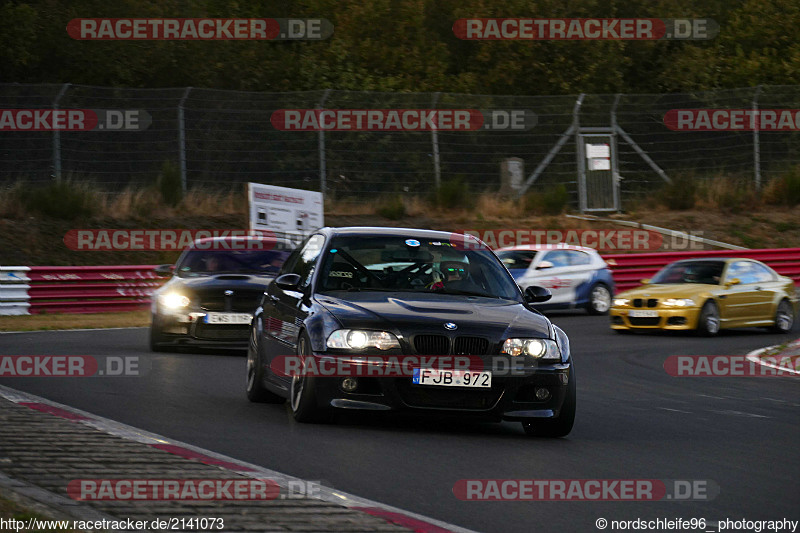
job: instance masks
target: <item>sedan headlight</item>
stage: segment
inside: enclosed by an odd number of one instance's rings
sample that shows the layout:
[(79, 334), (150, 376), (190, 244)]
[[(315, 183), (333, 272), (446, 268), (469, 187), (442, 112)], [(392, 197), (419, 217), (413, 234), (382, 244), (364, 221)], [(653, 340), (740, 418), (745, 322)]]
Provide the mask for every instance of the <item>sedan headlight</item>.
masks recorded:
[(168, 293), (159, 295), (159, 300), (160, 304), (169, 309), (176, 309), (188, 307), (190, 303), (190, 299), (184, 295), (178, 293), (170, 292)]
[(532, 339), (518, 338), (510, 338), (505, 341), (501, 352), (513, 356), (518, 356), (527, 355), (537, 359), (550, 360), (561, 360), (561, 353), (557, 343), (553, 340), (536, 338)]
[(398, 339), (391, 333), (384, 331), (372, 331), (343, 329), (334, 331), (329, 337), (326, 344), (328, 348), (349, 349), (361, 349), (371, 347), (377, 348), (381, 350), (386, 350), (394, 348), (401, 348)]
[(669, 298), (662, 301), (662, 305), (669, 307), (691, 307), (696, 305), (693, 299), (686, 298)]
[(626, 298), (615, 298), (613, 301), (613, 305), (616, 307), (621, 307), (629, 305), (630, 299)]

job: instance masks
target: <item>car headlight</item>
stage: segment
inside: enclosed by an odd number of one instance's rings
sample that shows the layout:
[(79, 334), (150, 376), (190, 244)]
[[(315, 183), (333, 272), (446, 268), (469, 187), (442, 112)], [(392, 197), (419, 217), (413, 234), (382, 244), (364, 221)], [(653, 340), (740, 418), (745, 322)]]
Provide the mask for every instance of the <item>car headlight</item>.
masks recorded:
[(505, 341), (501, 352), (515, 357), (518, 356), (527, 355), (537, 359), (550, 360), (561, 360), (561, 353), (557, 343), (553, 340), (536, 338), (532, 339), (518, 338), (510, 338)]
[(190, 299), (184, 295), (178, 293), (170, 292), (168, 293), (159, 295), (159, 300), (160, 304), (169, 309), (176, 309), (188, 307), (190, 303)]
[(615, 298), (613, 301), (613, 305), (617, 307), (627, 306), (629, 304), (630, 300), (631, 299), (625, 298)]
[(696, 304), (693, 299), (685, 298), (669, 298), (662, 301), (662, 305), (670, 307), (688, 307), (695, 306)]
[(377, 348), (381, 350), (386, 350), (394, 348), (401, 348), (398, 339), (391, 333), (384, 331), (372, 331), (343, 329), (334, 331), (328, 338), (326, 344), (328, 348), (349, 349), (361, 349), (371, 347)]

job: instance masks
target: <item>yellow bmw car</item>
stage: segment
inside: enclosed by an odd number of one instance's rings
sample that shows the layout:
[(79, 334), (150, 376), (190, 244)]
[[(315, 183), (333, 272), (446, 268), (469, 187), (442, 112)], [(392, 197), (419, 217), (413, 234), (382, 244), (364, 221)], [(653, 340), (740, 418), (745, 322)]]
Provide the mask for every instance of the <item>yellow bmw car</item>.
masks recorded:
[(610, 312), (611, 328), (620, 333), (639, 329), (694, 330), (703, 335), (715, 335), (720, 329), (746, 327), (768, 327), (781, 334), (791, 331), (798, 309), (798, 290), (791, 279), (781, 276), (768, 266), (758, 261), (744, 258), (707, 258), (676, 261), (666, 266), (650, 280), (642, 280), (645, 285), (616, 295)]

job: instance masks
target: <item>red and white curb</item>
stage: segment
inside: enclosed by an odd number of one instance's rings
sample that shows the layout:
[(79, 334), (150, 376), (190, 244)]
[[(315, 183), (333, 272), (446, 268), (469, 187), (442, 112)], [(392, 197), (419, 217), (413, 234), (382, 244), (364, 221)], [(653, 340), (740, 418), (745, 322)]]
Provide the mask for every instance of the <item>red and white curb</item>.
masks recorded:
[[(242, 461), (208, 450), (130, 426), (37, 396), (0, 385), (0, 397), (17, 404), (74, 422), (83, 424), (108, 434), (154, 447), (185, 458), (195, 460), (205, 464), (221, 467), (254, 479), (271, 479), (283, 489), (306, 482), (299, 478)], [(388, 522), (403, 526), (419, 533), (476, 533), (471, 530), (394, 507), (346, 493), (329, 487), (322, 486), (314, 498), (382, 518)]]
[[(759, 356), (769, 351), (777, 348), (781, 345), (773, 345), (753, 351), (753, 352), (748, 353), (746, 357), (748, 361), (754, 362), (759, 364), (785, 372), (800, 375), (800, 371), (795, 370), (784, 366), (780, 367), (773, 363), (764, 360)], [(792, 348), (800, 346), (800, 338), (788, 344), (787, 348)], [(779, 353), (773, 355), (780, 355)]]

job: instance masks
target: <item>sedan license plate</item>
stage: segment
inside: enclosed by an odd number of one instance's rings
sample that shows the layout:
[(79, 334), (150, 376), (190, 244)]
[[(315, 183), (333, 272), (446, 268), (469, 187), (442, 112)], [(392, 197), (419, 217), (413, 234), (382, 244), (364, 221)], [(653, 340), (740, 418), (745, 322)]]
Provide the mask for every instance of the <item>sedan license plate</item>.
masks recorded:
[(657, 311), (653, 310), (631, 310), (627, 313), (629, 317), (640, 318), (657, 318), (659, 315)]
[(205, 317), (205, 322), (209, 324), (250, 324), (252, 320), (252, 315), (247, 313), (208, 313)]
[(428, 369), (415, 368), (413, 370), (412, 383), (417, 385), (446, 386), (483, 388), (491, 388), (491, 373), (487, 371), (480, 372), (476, 371), (448, 370)]

